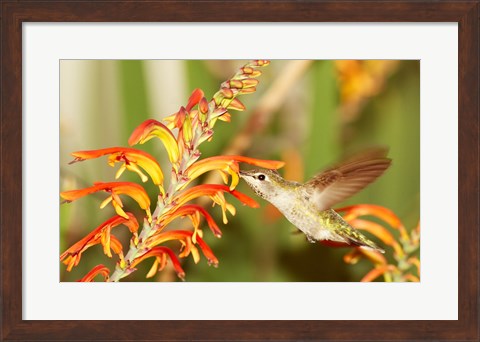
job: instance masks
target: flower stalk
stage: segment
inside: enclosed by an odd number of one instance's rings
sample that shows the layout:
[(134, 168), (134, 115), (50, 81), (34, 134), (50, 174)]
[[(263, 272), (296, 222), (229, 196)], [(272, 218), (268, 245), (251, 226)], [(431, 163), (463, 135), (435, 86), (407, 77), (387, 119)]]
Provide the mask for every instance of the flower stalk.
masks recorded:
[[(218, 156), (200, 160), (201, 154), (199, 147), (202, 143), (212, 140), (217, 120), (229, 122), (232, 110), (241, 111), (246, 109), (237, 96), (255, 92), (259, 81), (255, 78), (261, 75), (259, 68), (268, 65), (269, 61), (255, 60), (240, 68), (232, 78), (222, 83), (219, 91), (213, 95), (212, 100), (207, 101), (202, 90), (198, 89), (193, 91), (186, 105), (181, 107), (177, 112), (165, 118), (163, 123), (153, 119), (146, 120), (135, 129), (128, 140), (130, 146), (145, 143), (154, 138), (159, 139), (164, 146), (171, 166), (169, 188), (164, 187), (164, 173), (154, 157), (136, 148), (115, 147), (91, 151), (82, 151), (71, 153), (75, 158), (72, 163), (109, 155), (108, 163), (112, 166), (117, 162), (123, 163), (116, 176), (118, 179), (126, 169), (139, 175), (142, 182), (146, 182), (149, 177), (159, 190), (154, 211), (150, 212), (150, 199), (141, 185), (128, 182), (96, 183), (90, 188), (62, 192), (61, 197), (68, 203), (86, 195), (103, 190), (110, 194), (100, 207), (105, 207), (108, 203), (112, 204), (118, 216), (103, 224), (62, 254), (61, 258), (69, 271), (79, 263), (83, 251), (93, 245), (102, 243), (106, 256), (112, 257), (111, 248), (119, 259), (112, 274), (105, 266), (99, 265), (81, 280), (91, 282), (96, 275), (103, 274), (106, 281), (117, 282), (134, 272), (138, 264), (149, 258), (155, 258), (154, 264), (146, 276), (151, 277), (164, 268), (170, 259), (179, 278), (184, 279), (185, 273), (178, 258), (182, 258), (192, 255), (195, 263), (199, 262), (200, 256), (199, 250), (204, 254), (210, 264), (217, 265), (219, 261), (202, 238), (203, 234), (200, 225), (201, 216), (205, 218), (208, 226), (216, 237), (221, 237), (221, 232), (210, 214), (202, 207), (188, 202), (202, 196), (208, 197), (221, 208), (224, 223), (228, 222), (227, 213), (235, 214), (235, 207), (225, 199), (225, 194), (233, 195), (243, 204), (252, 207), (259, 207), (254, 200), (235, 190), (239, 180), (239, 163), (246, 163), (266, 168), (277, 169), (283, 166), (283, 162), (257, 159), (234, 155), (230, 156)], [(124, 211), (120, 195), (124, 194), (132, 197), (145, 212), (141, 230), (133, 214)], [(124, 256), (121, 245), (111, 232), (112, 225), (126, 224), (132, 233), (128, 251)], [(230, 186), (215, 184), (202, 184), (186, 189), (191, 182), (208, 171), (218, 171), (227, 185), (230, 180)], [(189, 217), (193, 227), (193, 231), (173, 230), (164, 230), (176, 217)], [(161, 244), (170, 240), (177, 240), (181, 246), (178, 257), (172, 249)], [(136, 225), (133, 231), (133, 219)]]

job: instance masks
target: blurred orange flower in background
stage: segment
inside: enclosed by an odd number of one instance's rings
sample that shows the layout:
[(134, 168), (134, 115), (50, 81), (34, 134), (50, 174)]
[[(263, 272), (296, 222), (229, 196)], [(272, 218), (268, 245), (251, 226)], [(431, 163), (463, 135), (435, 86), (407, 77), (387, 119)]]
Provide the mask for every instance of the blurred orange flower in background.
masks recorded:
[[(369, 260), (374, 264), (374, 268), (361, 279), (362, 282), (369, 282), (383, 275), (385, 281), (403, 282), (408, 281), (418, 282), (420, 275), (420, 260), (414, 254), (419, 251), (420, 245), (420, 224), (408, 234), (408, 233), (398, 217), (390, 210), (382, 206), (363, 204), (334, 209), (339, 212), (344, 212), (343, 216), (346, 221), (355, 228), (369, 232), (381, 240), (386, 246), (390, 246), (393, 250), (393, 260), (389, 262), (386, 257), (379, 253), (361, 248), (356, 248), (344, 256), (344, 262), (351, 264), (356, 264), (362, 257)], [(398, 234), (394, 234), (382, 224), (358, 217), (370, 216), (380, 220), (388, 224)]]

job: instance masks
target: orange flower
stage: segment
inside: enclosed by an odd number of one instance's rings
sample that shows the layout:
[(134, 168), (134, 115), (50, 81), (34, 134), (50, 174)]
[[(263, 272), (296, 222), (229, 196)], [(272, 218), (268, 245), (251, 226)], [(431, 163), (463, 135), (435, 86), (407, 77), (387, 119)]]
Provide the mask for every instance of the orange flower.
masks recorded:
[(151, 249), (140, 257), (136, 258), (130, 266), (132, 269), (141, 262), (146, 259), (151, 257), (155, 257), (155, 261), (146, 276), (146, 278), (150, 278), (160, 271), (166, 266), (167, 260), (166, 256), (168, 255), (171, 260), (178, 277), (184, 281), (185, 273), (181, 266), (180, 262), (171, 249), (161, 246), (156, 246)]
[(95, 277), (99, 274), (101, 274), (104, 276), (105, 280), (108, 280), (109, 276), (109, 272), (110, 272), (108, 268), (101, 264), (96, 266), (77, 282), (92, 282)]
[(401, 236), (404, 241), (409, 241), (409, 237), (407, 232), (405, 228), (399, 218), (390, 210), (384, 207), (376, 205), (370, 205), (364, 204), (362, 205), (356, 205), (335, 209), (337, 211), (343, 211), (347, 213), (343, 216), (347, 221), (352, 220), (360, 216), (371, 215), (376, 216), (388, 223), (392, 227), (400, 231)]
[(104, 183), (98, 182), (94, 186), (83, 189), (67, 191), (60, 193), (60, 196), (65, 199), (66, 202), (70, 202), (92, 193), (103, 191), (111, 193), (111, 196), (107, 197), (102, 203), (100, 207), (103, 208), (110, 202), (111, 202), (117, 214), (127, 219), (130, 217), (123, 211), (123, 204), (119, 196), (121, 194), (125, 194), (133, 198), (139, 205), (146, 212), (150, 222), (151, 218), (150, 209), (150, 200), (143, 187), (137, 184), (129, 182), (114, 182)]
[[(180, 107), (179, 111), (168, 116), (162, 119), (165, 123), (166, 122), (165, 126), (169, 129), (171, 130), (175, 128), (182, 128), (187, 117), (191, 120), (193, 120), (198, 113), (196, 110), (192, 110), (191, 112), (187, 112), (187, 111), (184, 106)], [(177, 141), (181, 140), (177, 136)]]
[[(384, 256), (366, 249), (357, 249), (344, 256), (344, 262), (355, 264), (362, 255), (374, 263), (375, 267), (363, 277), (362, 281), (371, 281), (382, 275), (387, 282), (396, 281), (418, 281), (418, 277), (410, 273), (405, 273), (415, 267), (417, 271), (420, 276), (420, 262), (417, 257), (411, 255), (419, 248), (419, 239), (416, 238), (417, 231), (412, 229), (411, 238), (399, 218), (390, 210), (384, 207), (373, 205), (355, 205), (335, 210), (346, 212), (343, 217), (350, 224), (356, 228), (365, 230), (379, 238), (386, 245), (392, 246), (394, 251), (393, 257), (397, 265), (390, 264)], [(385, 226), (369, 220), (359, 219), (358, 217), (368, 215), (376, 217), (388, 223), (392, 228), (397, 229), (400, 233), (400, 239), (396, 238)]]
[(72, 154), (75, 158), (70, 164), (77, 162), (100, 157), (106, 155), (110, 155), (108, 162), (113, 167), (116, 162), (122, 162), (124, 163), (117, 173), (116, 178), (118, 179), (123, 172), (127, 169), (136, 173), (139, 175), (143, 182), (146, 182), (148, 178), (139, 168), (140, 165), (150, 176), (154, 184), (159, 185), (163, 189), (162, 184), (164, 176), (159, 164), (157, 162), (150, 154), (137, 149), (122, 147), (114, 147), (95, 150), (73, 152)]
[(198, 228), (199, 218), (192, 216), (198, 214), (202, 214), (205, 218), (209, 227), (213, 233), (217, 237), (221, 237), (221, 231), (213, 219), (207, 211), (202, 207), (198, 205), (191, 204), (189, 205), (184, 205), (180, 207), (172, 213), (169, 213), (160, 217), (159, 222), (160, 226), (166, 226), (176, 218), (185, 216), (189, 216), (191, 219), (196, 231)]
[(213, 170), (218, 170), (222, 176), (223, 179), (226, 184), (228, 183), (228, 173), (233, 178), (230, 186), (230, 190), (233, 190), (239, 182), (239, 175), (238, 177), (239, 168), (238, 163), (241, 162), (264, 168), (273, 169), (277, 169), (283, 167), (285, 163), (280, 161), (266, 160), (258, 159), (235, 155), (228, 156), (217, 156), (203, 159), (190, 166), (185, 172), (186, 177), (190, 180), (181, 187), (182, 189), (192, 180), (206, 172)]
[(204, 92), (200, 89), (196, 88), (192, 93), (189, 99), (186, 107), (186, 111), (189, 112), (195, 106), (200, 103), (200, 101), (204, 96)]
[(395, 271), (396, 268), (392, 265), (379, 265), (367, 273), (361, 280), (361, 282), (370, 282), (374, 280), (380, 276), (388, 272)]
[[(215, 236), (220, 237), (221, 231), (209, 213), (200, 206), (186, 203), (200, 196), (206, 196), (221, 207), (224, 223), (227, 223), (226, 211), (234, 215), (236, 210), (234, 206), (226, 201), (224, 193), (229, 192), (247, 206), (258, 207), (257, 203), (249, 197), (234, 190), (239, 181), (239, 163), (244, 162), (270, 169), (282, 168), (283, 162), (260, 160), (239, 156), (225, 156), (209, 158), (196, 163), (201, 154), (198, 148), (201, 143), (212, 139), (214, 125), (217, 120), (230, 121), (231, 116), (228, 110), (244, 110), (245, 106), (237, 99), (238, 95), (255, 92), (258, 82), (255, 78), (262, 74), (256, 68), (268, 64), (268, 61), (258, 60), (246, 64), (229, 80), (223, 83), (220, 90), (213, 97), (211, 101), (207, 101), (202, 90), (194, 89), (186, 105), (160, 122), (152, 119), (145, 121), (134, 130), (128, 140), (129, 145), (142, 144), (155, 137), (159, 138), (164, 145), (172, 166), (171, 183), (167, 194), (163, 188), (163, 172), (157, 161), (148, 154), (132, 148), (115, 147), (88, 151), (79, 151), (72, 154), (75, 158), (72, 163), (109, 155), (108, 162), (112, 167), (117, 162), (123, 162), (116, 175), (117, 179), (127, 169), (137, 173), (143, 182), (147, 182), (149, 176), (155, 184), (159, 186), (161, 194), (154, 213), (156, 221), (152, 222), (149, 197), (141, 186), (128, 182), (95, 183), (89, 188), (62, 192), (61, 197), (68, 203), (86, 195), (100, 191), (108, 192), (109, 196), (101, 203), (101, 209), (111, 202), (118, 216), (106, 221), (62, 254), (61, 259), (70, 271), (80, 260), (82, 253), (92, 245), (101, 244), (106, 255), (112, 258), (112, 249), (120, 258), (113, 274), (109, 275), (108, 269), (100, 264), (91, 271), (80, 281), (92, 281), (96, 275), (101, 274), (109, 281), (118, 281), (133, 272), (138, 264), (152, 256), (156, 259), (146, 277), (151, 277), (165, 267), (169, 256), (179, 277), (183, 279), (184, 272), (177, 257), (172, 250), (159, 244), (171, 240), (177, 240), (181, 245), (179, 257), (186, 257), (191, 254), (195, 263), (200, 261), (200, 251), (204, 254), (210, 264), (217, 265), (218, 261), (207, 244), (202, 240), (203, 234), (200, 226), (202, 215)], [(133, 198), (146, 212), (147, 216), (140, 237), (137, 231), (140, 227), (133, 215), (124, 211), (120, 194), (125, 194)], [(227, 185), (231, 176), (231, 187), (223, 185), (202, 185), (180, 192), (194, 179), (211, 170), (218, 170)], [(132, 233), (129, 251), (124, 258), (120, 241), (111, 232), (111, 228), (121, 224), (127, 225)], [(187, 216), (193, 225), (193, 231), (169, 230), (165, 232), (163, 228), (177, 218)], [(177, 128), (176, 135), (171, 131)]]
[(129, 145), (132, 146), (139, 143), (142, 144), (156, 136), (161, 140), (165, 147), (170, 161), (174, 167), (179, 160), (180, 156), (176, 140), (170, 129), (161, 123), (153, 119), (150, 119), (145, 121), (136, 128), (131, 135), (128, 141)]
[(365, 230), (376, 236), (383, 241), (384, 244), (388, 245), (393, 247), (398, 256), (403, 256), (404, 253), (399, 243), (395, 239), (393, 235), (384, 227), (379, 224), (368, 220), (358, 219), (354, 219), (352, 220), (348, 220), (349, 224), (358, 229)]
[(387, 261), (385, 257), (380, 253), (375, 251), (369, 250), (362, 248), (355, 248), (344, 256), (344, 262), (345, 262), (349, 264), (356, 264), (361, 257), (364, 256), (374, 263), (374, 264), (381, 265), (386, 265)]
[(203, 196), (208, 196), (217, 204), (221, 206), (223, 215), (223, 222), (228, 223), (226, 216), (227, 209), (233, 216), (235, 213), (235, 208), (225, 200), (223, 193), (227, 192), (231, 194), (241, 201), (245, 205), (255, 208), (259, 207), (258, 203), (251, 198), (244, 194), (235, 190), (230, 190), (226, 185), (212, 184), (203, 184), (190, 188), (175, 196), (172, 203), (178, 207), (193, 199)]
[[(198, 263), (200, 257), (197, 249), (194, 244), (196, 244), (191, 240), (194, 232), (190, 231), (180, 230), (173, 230), (155, 234), (147, 240), (147, 246), (151, 248), (155, 246), (171, 240), (177, 240), (181, 242), (183, 247), (183, 250), (179, 257), (186, 257), (191, 253), (195, 263)], [(207, 259), (208, 263), (217, 266), (218, 264), (218, 260), (215, 256), (210, 248), (203, 240), (203, 239), (198, 236), (196, 238), (196, 242), (202, 251), (204, 255)]]
[[(206, 120), (209, 109), (203, 91), (199, 89), (195, 89), (192, 93), (189, 99), (186, 107), (181, 107), (179, 111), (165, 118), (166, 126), (169, 129), (178, 128), (177, 142), (178, 144), (179, 155), (182, 156), (185, 148), (192, 148), (191, 144), (199, 120), (203, 123)], [(192, 110), (192, 108), (201, 103), (201, 108), (199, 108), (201, 116), (200, 119), (198, 116), (199, 112), (196, 110)]]
[(107, 256), (112, 257), (111, 250), (113, 250), (115, 254), (120, 255), (122, 248), (122, 244), (111, 233), (111, 229), (122, 224), (128, 227), (130, 231), (136, 235), (139, 225), (135, 217), (131, 213), (127, 213), (128, 220), (120, 216), (115, 216), (105, 221), (86, 236), (73, 245), (63, 253), (61, 254), (60, 258), (67, 267), (67, 271), (71, 271), (74, 266), (77, 266), (81, 258), (82, 253), (90, 247), (100, 243), (102, 244), (104, 252)]
[(229, 190), (228, 186), (217, 184), (203, 184), (188, 189), (179, 194), (180, 195), (175, 196), (172, 202), (178, 206), (182, 205), (191, 200), (197, 198), (201, 196), (213, 196), (220, 192), (227, 192), (233, 195), (245, 205), (247, 205), (253, 208), (258, 208), (259, 206), (257, 202), (251, 198), (244, 194), (235, 190)]

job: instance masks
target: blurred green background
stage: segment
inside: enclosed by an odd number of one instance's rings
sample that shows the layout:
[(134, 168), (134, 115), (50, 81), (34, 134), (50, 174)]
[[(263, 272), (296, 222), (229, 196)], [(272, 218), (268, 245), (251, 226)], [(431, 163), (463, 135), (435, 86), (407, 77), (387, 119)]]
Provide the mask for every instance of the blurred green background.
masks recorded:
[[(263, 71), (256, 93), (238, 97), (248, 108), (243, 112), (232, 111), (232, 122), (217, 122), (213, 141), (201, 145), (202, 157), (222, 154), (242, 147), (241, 155), (258, 158), (284, 160), (288, 165), (281, 172), (287, 179), (306, 180), (345, 154), (373, 145), (388, 146), (393, 163), (391, 168), (373, 184), (337, 207), (352, 204), (377, 204), (392, 209), (410, 231), (419, 222), (420, 181), (420, 61), (367, 61), (329, 60), (307, 61), (273, 60)], [(90, 186), (97, 181), (114, 181), (115, 169), (107, 165), (105, 157), (68, 166), (73, 151), (128, 145), (127, 140), (133, 129), (148, 118), (160, 119), (177, 111), (181, 105), (185, 105), (192, 90), (200, 87), (209, 99), (219, 88), (220, 84), (234, 74), (246, 61), (238, 60), (207, 61), (119, 60), (62, 60), (60, 64), (60, 183), (61, 192)], [(373, 266), (364, 259), (355, 265), (347, 265), (342, 258), (349, 250), (308, 243), (303, 234), (295, 234), (295, 228), (241, 182), (237, 189), (256, 199), (262, 205), (258, 210), (242, 206), (233, 198), (226, 198), (237, 207), (237, 215), (229, 218), (228, 225), (222, 225), (220, 208), (209, 209), (224, 233), (221, 239), (214, 238), (207, 227), (203, 235), (220, 262), (218, 268), (209, 267), (203, 255), (199, 264), (194, 264), (192, 257), (181, 259), (188, 281), (359, 281)], [(60, 207), (60, 253), (114, 214), (111, 205), (100, 211), (99, 206), (105, 195), (95, 194)], [(61, 281), (74, 281), (79, 279), (100, 262), (113, 269), (115, 260), (103, 255), (101, 245), (96, 245), (85, 252), (79, 265), (69, 272), (60, 264)], [(152, 279), (146, 280), (145, 276), (154, 260), (150, 259), (139, 266), (138, 271), (122, 281), (178, 281), (169, 266)], [(158, 141), (154, 140), (138, 147), (157, 157), (167, 176), (169, 168), (164, 148)], [(125, 253), (128, 246), (128, 230), (123, 226), (112, 231), (124, 244)], [(124, 196), (124, 205), (141, 220), (142, 215), (137, 205)], [(156, 190), (149, 181), (144, 185), (152, 199), (152, 209), (156, 202)], [(140, 182), (137, 175), (125, 171), (120, 180)], [(235, 140), (241, 131), (248, 140)], [(232, 141), (243, 142), (232, 147)], [(178, 224), (186, 224), (186, 218)]]

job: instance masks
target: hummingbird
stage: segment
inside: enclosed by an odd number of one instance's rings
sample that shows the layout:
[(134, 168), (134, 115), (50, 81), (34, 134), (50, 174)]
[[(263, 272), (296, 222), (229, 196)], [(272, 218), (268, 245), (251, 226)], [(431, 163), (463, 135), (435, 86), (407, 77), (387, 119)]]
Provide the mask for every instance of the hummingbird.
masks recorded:
[(240, 171), (240, 175), (257, 195), (274, 205), (294, 226), (304, 233), (309, 241), (313, 243), (325, 240), (344, 243), (355, 246), (384, 253), (384, 250), (346, 222), (332, 207), (336, 204), (346, 199), (364, 188), (384, 173), (391, 163), (391, 159), (387, 158), (388, 148), (372, 148), (352, 156), (320, 172), (304, 184), (293, 181), (285, 180), (276, 170), (256, 169), (245, 171)]

